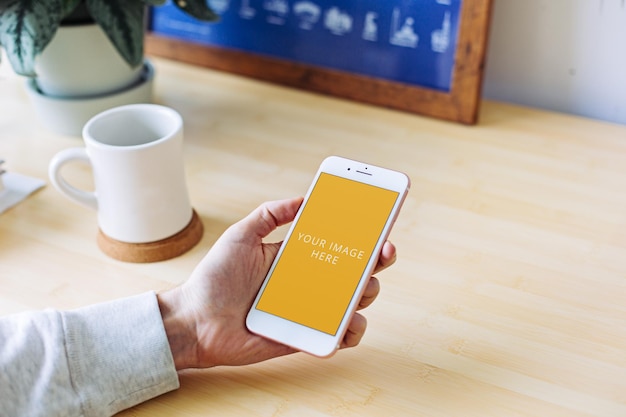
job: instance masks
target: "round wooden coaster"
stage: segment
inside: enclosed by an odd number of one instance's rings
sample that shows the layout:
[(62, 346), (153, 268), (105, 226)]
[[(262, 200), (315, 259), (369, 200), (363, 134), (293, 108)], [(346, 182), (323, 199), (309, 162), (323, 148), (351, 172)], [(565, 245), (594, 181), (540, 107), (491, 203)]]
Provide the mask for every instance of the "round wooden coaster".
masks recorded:
[(139, 263), (146, 263), (162, 261), (179, 256), (186, 252), (196, 245), (202, 238), (204, 228), (202, 222), (194, 209), (193, 211), (192, 218), (189, 224), (182, 230), (176, 234), (168, 238), (158, 241), (146, 243), (132, 243), (122, 242), (111, 238), (99, 230), (97, 237), (97, 243), (100, 249), (107, 255), (115, 259), (126, 262)]

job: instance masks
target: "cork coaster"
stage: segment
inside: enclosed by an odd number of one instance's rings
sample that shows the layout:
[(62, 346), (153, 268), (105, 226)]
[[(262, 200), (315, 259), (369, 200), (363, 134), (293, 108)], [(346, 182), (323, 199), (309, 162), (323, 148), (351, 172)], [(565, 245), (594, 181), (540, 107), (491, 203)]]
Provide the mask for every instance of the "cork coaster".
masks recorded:
[(139, 263), (147, 263), (167, 260), (181, 255), (189, 250), (193, 247), (201, 240), (203, 233), (203, 225), (195, 210), (193, 210), (192, 218), (188, 225), (182, 230), (176, 234), (170, 237), (159, 241), (144, 243), (129, 243), (116, 240), (106, 235), (99, 229), (97, 239), (97, 243), (100, 249), (107, 255), (115, 259), (126, 262)]

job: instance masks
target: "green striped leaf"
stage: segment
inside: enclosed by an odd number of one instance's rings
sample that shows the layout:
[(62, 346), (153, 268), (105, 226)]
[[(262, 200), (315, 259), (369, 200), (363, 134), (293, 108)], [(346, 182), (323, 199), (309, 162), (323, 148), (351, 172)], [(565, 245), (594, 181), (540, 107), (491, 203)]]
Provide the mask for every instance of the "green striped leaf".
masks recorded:
[(0, 43), (5, 49), (9, 60), (15, 72), (27, 76), (35, 76), (34, 64), (36, 56), (42, 52), (55, 34), (60, 22), (63, 4), (61, 0), (50, 0), (45, 2), (34, 0), (22, 0), (9, 4), (8, 8), (0, 9)]
[(143, 2), (135, 0), (86, 0), (87, 7), (94, 19), (102, 28), (117, 50), (124, 59), (131, 67), (135, 67), (141, 64), (143, 60), (143, 52), (144, 18), (146, 7)]
[(13, 3), (17, 2), (19, 0), (0, 0), (0, 11), (7, 8)]
[(63, 0), (63, 4), (62, 15), (64, 17), (70, 14), (78, 5), (83, 0)]

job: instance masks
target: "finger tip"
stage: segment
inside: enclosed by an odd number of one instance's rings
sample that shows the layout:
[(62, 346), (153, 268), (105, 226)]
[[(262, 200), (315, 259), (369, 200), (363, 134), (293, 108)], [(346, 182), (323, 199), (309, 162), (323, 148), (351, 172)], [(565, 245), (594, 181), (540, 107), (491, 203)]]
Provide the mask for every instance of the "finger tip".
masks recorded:
[(397, 254), (397, 249), (395, 245), (390, 241), (386, 241), (385, 245), (383, 249), (389, 257), (395, 258)]

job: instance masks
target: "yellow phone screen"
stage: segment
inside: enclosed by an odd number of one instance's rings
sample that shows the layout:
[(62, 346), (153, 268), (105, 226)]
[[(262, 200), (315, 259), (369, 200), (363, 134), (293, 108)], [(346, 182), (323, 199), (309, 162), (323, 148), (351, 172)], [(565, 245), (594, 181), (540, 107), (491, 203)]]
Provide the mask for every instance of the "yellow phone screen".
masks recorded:
[(329, 174), (323, 172), (319, 177), (287, 244), (258, 302), (257, 309), (329, 334), (335, 335), (352, 297), (398, 196), (396, 192)]

